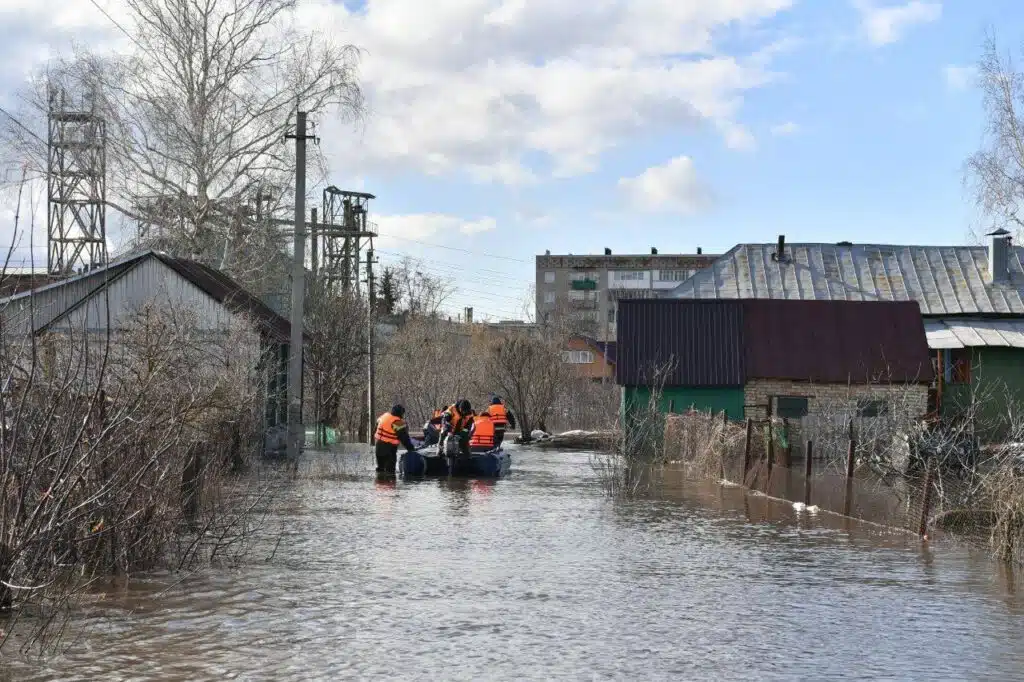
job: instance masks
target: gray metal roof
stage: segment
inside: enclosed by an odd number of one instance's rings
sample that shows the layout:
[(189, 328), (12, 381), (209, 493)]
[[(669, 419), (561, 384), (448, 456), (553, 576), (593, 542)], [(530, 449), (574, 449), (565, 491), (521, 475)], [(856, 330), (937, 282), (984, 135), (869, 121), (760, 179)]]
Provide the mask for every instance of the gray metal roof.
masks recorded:
[(817, 300), (916, 300), (924, 315), (997, 314), (1024, 315), (1024, 247), (1010, 247), (1008, 282), (993, 284), (988, 282), (988, 248), (984, 246), (932, 246), (805, 244), (785, 244), (787, 258), (782, 263), (772, 259), (778, 244), (739, 244), (722, 256), (709, 268), (698, 272), (665, 295), (670, 298), (753, 298)]
[(945, 318), (925, 320), (925, 329), (929, 347), (935, 349), (956, 349), (968, 347), (988, 346), (1024, 348), (1024, 320), (989, 320)]

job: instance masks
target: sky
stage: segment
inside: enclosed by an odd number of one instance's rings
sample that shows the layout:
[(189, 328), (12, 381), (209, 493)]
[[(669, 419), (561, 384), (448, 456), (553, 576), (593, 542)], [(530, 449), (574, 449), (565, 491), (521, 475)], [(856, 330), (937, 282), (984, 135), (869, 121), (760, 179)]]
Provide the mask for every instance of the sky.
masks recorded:
[[(1015, 0), (558, 0), (365, 0), (341, 2), (299, 0), (298, 19), (364, 49), (359, 73), (369, 106), (367, 118), (356, 127), (326, 113), (315, 121), (334, 185), (374, 193), (370, 219), (378, 226), (377, 252), (383, 264), (411, 255), (423, 271), (459, 282), (450, 307), (473, 306), (475, 318), (520, 318), (534, 278), (534, 255), (545, 253), (625, 253), (724, 252), (739, 242), (797, 241), (963, 244), (981, 218), (963, 184), (963, 162), (980, 144), (985, 122), (973, 72), (987, 30), (993, 30), (1006, 49), (1024, 45), (1024, 5)], [(90, 0), (66, 0), (57, 10), (29, 0), (1, 0), (5, 18), (0, 52), (0, 103), (7, 102), (33, 68), (79, 44), (124, 50), (126, 40)], [(36, 251), (45, 260), (45, 229), (35, 236)], [(117, 0), (94, 0), (116, 17)]]

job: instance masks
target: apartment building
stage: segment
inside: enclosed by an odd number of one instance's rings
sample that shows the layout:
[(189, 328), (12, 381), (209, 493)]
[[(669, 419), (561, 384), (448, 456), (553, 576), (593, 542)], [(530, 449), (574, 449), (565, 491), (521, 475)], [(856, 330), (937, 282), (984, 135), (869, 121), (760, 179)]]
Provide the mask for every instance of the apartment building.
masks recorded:
[(652, 298), (662, 291), (670, 291), (700, 270), (710, 267), (718, 256), (703, 254), (699, 247), (696, 254), (661, 254), (653, 247), (650, 254), (630, 255), (613, 255), (608, 248), (603, 255), (552, 255), (550, 251), (536, 257), (536, 319), (541, 322), (571, 321), (576, 331), (604, 342), (616, 340), (615, 316), (619, 299)]

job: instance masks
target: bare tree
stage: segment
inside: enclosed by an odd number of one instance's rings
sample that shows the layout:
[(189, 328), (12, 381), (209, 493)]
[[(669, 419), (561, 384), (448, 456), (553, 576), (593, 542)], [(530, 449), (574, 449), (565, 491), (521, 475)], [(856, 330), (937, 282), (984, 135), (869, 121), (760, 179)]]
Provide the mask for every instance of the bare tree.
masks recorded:
[(156, 244), (181, 256), (199, 257), (232, 273), (248, 286), (266, 277), (268, 256), (274, 264), (282, 250), (277, 227), (266, 218), (289, 203), (294, 160), (284, 136), (293, 125), (296, 105), (315, 115), (335, 111), (351, 119), (362, 111), (361, 91), (355, 80), (358, 52), (326, 33), (302, 33), (292, 24), (293, 0), (127, 0), (127, 13), (118, 17), (137, 48), (134, 53), (111, 58), (85, 54), (52, 65), (26, 92), (24, 118), (40, 133), (35, 138), (13, 125), (7, 137), (41, 168), (46, 157), (41, 145), (50, 93), (56, 88), (77, 96), (78, 106), (96, 107), (108, 122), (109, 204), (139, 224), (139, 243)]
[(1005, 227), (1020, 236), (1024, 225), (1021, 209), (1024, 198), (1024, 93), (1024, 75), (1017, 68), (1011, 56), (1000, 52), (995, 36), (990, 34), (985, 41), (978, 74), (986, 120), (986, 127), (982, 147), (967, 160), (965, 167), (965, 181), (972, 190), (977, 204), (989, 220), (992, 227)]
[(411, 316), (438, 317), (457, 289), (451, 280), (430, 274), (418, 261), (406, 256), (396, 264), (385, 269), (382, 280), (387, 282), (388, 303), (395, 314)]
[(310, 412), (317, 427), (317, 445), (323, 445), (323, 426), (338, 428), (341, 404), (344, 395), (355, 388), (364, 386), (367, 348), (366, 307), (364, 302), (347, 292), (337, 296), (316, 289), (310, 300), (305, 325), (311, 339), (308, 349), (306, 366), (308, 398), (312, 403)]
[(514, 331), (501, 334), (501, 338), (490, 341), (485, 357), (480, 391), (500, 393), (516, 415), (523, 437), (527, 440), (533, 428), (544, 425), (552, 415), (560, 390), (570, 379), (569, 371), (562, 358), (562, 345), (557, 338), (535, 333)]
[(474, 352), (470, 332), (465, 325), (429, 318), (409, 318), (380, 352), (377, 393), (383, 404), (402, 403), (407, 408), (410, 420), (429, 417), (433, 409), (451, 404), (458, 398), (470, 397), (476, 386), (478, 361)]

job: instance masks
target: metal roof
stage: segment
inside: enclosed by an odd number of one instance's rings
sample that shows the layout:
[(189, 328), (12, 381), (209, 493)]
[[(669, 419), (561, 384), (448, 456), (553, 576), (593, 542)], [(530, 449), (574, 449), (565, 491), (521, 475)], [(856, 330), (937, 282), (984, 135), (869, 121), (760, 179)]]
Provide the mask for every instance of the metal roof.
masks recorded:
[(148, 250), (141, 253), (136, 253), (95, 268), (88, 272), (50, 283), (31, 291), (24, 291), (0, 300), (0, 305), (6, 305), (51, 291), (78, 289), (71, 298), (63, 297), (57, 309), (39, 316), (37, 333), (45, 330), (80, 307), (95, 294), (111, 283), (124, 276), (148, 259), (156, 259), (190, 282), (214, 300), (233, 312), (248, 314), (258, 326), (278, 341), (288, 343), (290, 335), (290, 323), (224, 273), (196, 262), (170, 256), (162, 252)]
[(929, 345), (932, 349), (956, 349), (968, 347), (987, 346), (1024, 348), (1024, 320), (984, 320), (946, 318), (925, 320), (925, 329)]
[(999, 314), (1024, 315), (1024, 247), (1014, 246), (1009, 248), (1009, 277), (1007, 283), (988, 283), (988, 248), (984, 246), (931, 246), (808, 244), (785, 244), (786, 257), (781, 263), (773, 258), (777, 243), (738, 245), (719, 258), (710, 268), (700, 271), (665, 295), (669, 298), (729, 299), (734, 298), (816, 300), (872, 300), (917, 301), (922, 315)]
[(656, 299), (625, 299), (620, 301), (617, 316), (617, 343), (616, 382), (621, 385), (651, 385), (660, 380), (669, 386), (708, 386), (739, 387), (745, 383), (742, 318), (742, 308), (738, 301), (680, 301)]
[(742, 386), (752, 379), (779, 379), (825, 383), (906, 383), (931, 382), (933, 372), (923, 322), (915, 302), (807, 301), (751, 299), (721, 300), (674, 299), (621, 301), (618, 316), (618, 360), (615, 378), (620, 385), (651, 385), (655, 368), (669, 368), (663, 377), (667, 386)]

